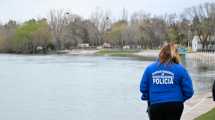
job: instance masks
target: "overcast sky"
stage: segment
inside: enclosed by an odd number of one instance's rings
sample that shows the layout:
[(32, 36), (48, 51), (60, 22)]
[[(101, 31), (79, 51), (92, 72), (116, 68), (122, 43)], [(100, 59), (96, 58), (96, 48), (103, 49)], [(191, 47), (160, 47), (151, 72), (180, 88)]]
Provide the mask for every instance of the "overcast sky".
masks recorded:
[(78, 14), (86, 18), (90, 16), (90, 13), (99, 7), (100, 8), (111, 11), (112, 16), (116, 18), (122, 13), (123, 8), (127, 9), (129, 14), (134, 13), (132, 12), (143, 10), (143, 11), (158, 15), (166, 13), (172, 13), (174, 12), (179, 13), (183, 11), (184, 9), (195, 5), (199, 5), (200, 3), (211, 2), (215, 1), (215, 0), (0, 0), (0, 21), (5, 22), (9, 20), (10, 19), (14, 19), (20, 22), (32, 18), (42, 17), (46, 17), (51, 9), (60, 9), (71, 10), (73, 13)]

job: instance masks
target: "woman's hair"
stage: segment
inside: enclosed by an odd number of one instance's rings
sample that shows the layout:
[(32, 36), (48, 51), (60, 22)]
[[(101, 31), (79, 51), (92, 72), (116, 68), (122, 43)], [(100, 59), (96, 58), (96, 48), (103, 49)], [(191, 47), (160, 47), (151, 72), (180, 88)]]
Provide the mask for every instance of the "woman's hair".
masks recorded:
[(180, 57), (175, 44), (173, 43), (168, 43), (168, 44), (164, 46), (161, 50), (159, 54), (159, 59), (161, 64), (166, 63), (174, 63), (179, 64), (180, 62)]

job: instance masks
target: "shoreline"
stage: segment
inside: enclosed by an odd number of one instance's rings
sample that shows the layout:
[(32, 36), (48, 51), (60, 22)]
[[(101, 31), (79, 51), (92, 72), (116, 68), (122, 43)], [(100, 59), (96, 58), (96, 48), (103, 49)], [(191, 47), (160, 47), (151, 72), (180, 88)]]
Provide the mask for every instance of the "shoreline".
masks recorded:
[[(205, 91), (207, 92), (197, 93), (189, 100), (184, 104), (184, 111), (182, 115), (182, 120), (192, 120), (209, 111), (213, 108), (215, 108), (215, 103), (212, 99), (211, 97), (212, 95), (211, 91)], [(74, 49), (72, 50), (66, 50), (56, 51), (52, 53), (44, 54), (19, 54), (11, 53), (9, 54), (17, 55), (72, 55), (77, 56), (75, 55), (92, 56), (96, 56), (94, 55), (103, 56), (111, 56), (110, 54), (108, 55), (107, 53), (99, 55), (97, 54), (99, 51), (106, 50), (111, 53), (115, 53), (113, 49), (99, 49), (101, 50), (93, 49)], [(161, 50), (143, 50), (131, 52), (132, 50), (129, 53), (129, 50), (126, 50), (122, 53), (116, 54), (116, 56), (119, 55), (119, 57), (128, 57), (132, 58), (137, 57), (143, 58), (145, 60), (148, 58), (157, 58), (160, 51)], [(200, 62), (211, 61), (215, 63), (215, 53), (206, 53), (197, 52), (193, 53), (187, 53), (186, 56), (187, 59), (191, 59)], [(9, 53), (0, 53), (3, 54), (7, 54)], [(126, 56), (121, 56), (124, 55)]]
[(65, 50), (57, 51), (56, 54), (60, 54), (73, 55), (94, 55), (100, 50), (93, 49), (89, 50), (83, 49), (74, 49), (72, 50)]
[[(210, 91), (206, 91), (204, 92), (196, 93), (191, 99), (185, 102), (184, 107), (184, 111), (182, 115), (182, 120), (193, 120), (198, 117), (214, 108), (215, 108), (215, 103), (212, 99), (212, 92)], [(201, 61), (199, 62), (209, 61), (207, 60), (214, 61), (215, 61), (215, 54), (211, 53), (204, 53), (197, 52), (193, 53), (187, 53), (186, 55), (187, 59), (191, 59)], [(125, 57), (146, 57), (157, 58), (159, 54), (160, 50), (140, 50), (142, 51), (131, 53), (127, 53), (129, 54)], [(86, 55), (86, 54), (90, 53), (90, 55), (96, 55), (96, 52), (100, 51), (101, 50), (96, 50), (96, 51), (92, 51), (88, 52), (84, 51), (78, 52), (79, 53), (82, 55)], [(72, 51), (68, 53), (73, 55), (76, 51)]]
[[(196, 93), (191, 99), (185, 102), (184, 107), (184, 111), (182, 115), (182, 120), (193, 120), (198, 117), (205, 113), (206, 113), (212, 109), (215, 108), (215, 103), (212, 98), (212, 92), (210, 91), (206, 91), (204, 92)], [(208, 53), (194, 52), (192, 53), (187, 53), (186, 56), (187, 59), (191, 59), (195, 61), (204, 62), (213, 63), (211, 62), (215, 63), (215, 54), (213, 53)], [(144, 57), (150, 57), (157, 58), (159, 54), (160, 50), (143, 50), (137, 53), (134, 53), (135, 56)]]
[(210, 92), (202, 92), (204, 93), (199, 93), (194, 95), (191, 99), (186, 102), (185, 101), (184, 107), (184, 111), (182, 115), (182, 120), (193, 120), (198, 117), (205, 113), (206, 113), (214, 108), (215, 108), (215, 103), (212, 98), (212, 93)]
[[(57, 54), (74, 55), (89, 55), (110, 56), (108, 55), (117, 51), (124, 52), (123, 54), (125, 54), (129, 57), (135, 56), (140, 57), (150, 57), (157, 58), (159, 54), (160, 50), (133, 50), (127, 49), (123, 50), (119, 49), (73, 49), (71, 50), (60, 50), (49, 52), (45, 54), (39, 54), (41, 53), (35, 54), (28, 54), (10, 53), (0, 53), (1, 54), (6, 54), (23, 55), (50, 55)], [(190, 59), (194, 59), (199, 61), (204, 60), (210, 59), (215, 61), (215, 53), (199, 52), (191, 52), (186, 54), (186, 58)], [(98, 52), (102, 52), (100, 51), (108, 51), (108, 53), (101, 54), (97, 54)], [(117, 57), (117, 54), (116, 55)], [(120, 58), (120, 55), (119, 56)]]
[(142, 57), (152, 57), (157, 58), (159, 54), (160, 50), (141, 50), (140, 52), (134, 53), (134, 55)]

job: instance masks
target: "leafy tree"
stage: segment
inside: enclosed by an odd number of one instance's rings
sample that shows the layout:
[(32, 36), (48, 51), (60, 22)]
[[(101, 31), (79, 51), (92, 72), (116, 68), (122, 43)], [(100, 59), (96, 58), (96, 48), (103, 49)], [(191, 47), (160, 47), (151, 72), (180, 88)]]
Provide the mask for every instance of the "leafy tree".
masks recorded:
[(26, 22), (22, 25), (17, 28), (16, 33), (13, 39), (12, 44), (13, 45), (12, 50), (17, 53), (36, 53), (38, 47), (42, 47), (42, 49), (47, 49), (48, 44), (50, 44), (51, 36), (50, 32), (48, 30), (48, 24), (45, 19), (43, 20), (39, 20), (37, 21), (33, 19)]
[(121, 47), (121, 48), (125, 45), (125, 41), (122, 36), (123, 32), (127, 29), (128, 25), (129, 24), (125, 21), (119, 21), (115, 23), (112, 25), (112, 26), (110, 31), (106, 33), (106, 37), (107, 41), (111, 43), (115, 46), (117, 47)]

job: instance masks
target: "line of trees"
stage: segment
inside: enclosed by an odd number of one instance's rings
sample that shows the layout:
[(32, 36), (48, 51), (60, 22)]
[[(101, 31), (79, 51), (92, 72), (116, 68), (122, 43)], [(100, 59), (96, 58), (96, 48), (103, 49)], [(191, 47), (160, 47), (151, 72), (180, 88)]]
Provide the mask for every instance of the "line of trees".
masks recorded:
[(174, 42), (183, 46), (189, 46), (194, 35), (198, 36), (204, 48), (206, 48), (210, 39), (210, 37), (215, 36), (215, 3), (207, 3), (185, 9), (181, 15), (171, 14), (160, 16), (153, 16), (150, 14), (141, 11), (133, 13), (129, 18), (127, 10), (123, 9), (120, 19), (116, 20), (112, 19), (110, 12), (97, 8), (88, 20), (80, 16), (64, 10), (51, 10), (48, 17), (45, 19), (37, 19), (39, 20), (32, 19), (20, 24), (11, 19), (8, 23), (0, 25), (0, 52), (11, 53), (23, 53), (32, 54), (40, 52), (45, 53), (55, 50), (61, 50), (77, 48), (78, 45), (83, 43), (88, 44), (92, 47), (96, 47), (101, 46), (105, 43), (109, 43), (115, 48), (123, 48), (123, 46), (129, 46), (132, 48), (155, 49), (161, 47), (166, 42)]

